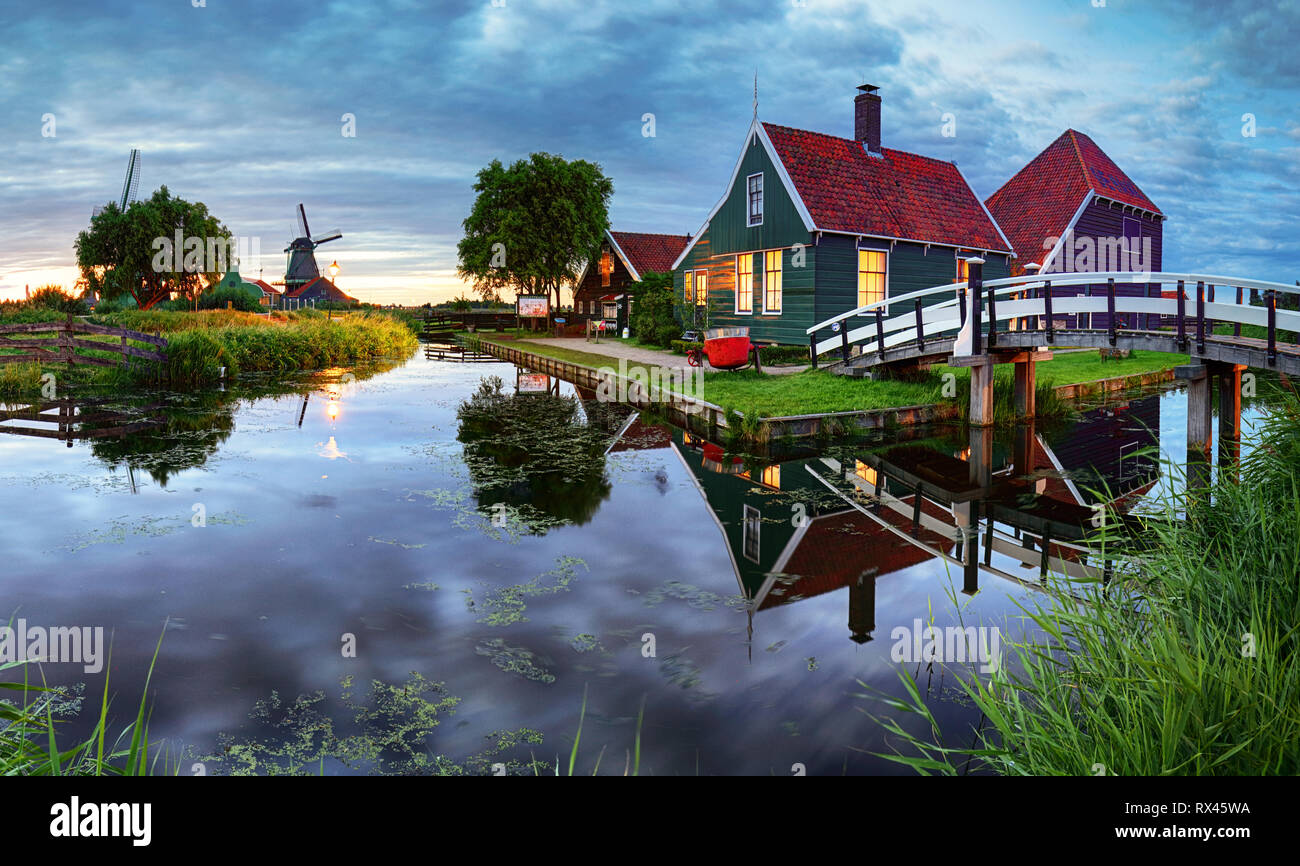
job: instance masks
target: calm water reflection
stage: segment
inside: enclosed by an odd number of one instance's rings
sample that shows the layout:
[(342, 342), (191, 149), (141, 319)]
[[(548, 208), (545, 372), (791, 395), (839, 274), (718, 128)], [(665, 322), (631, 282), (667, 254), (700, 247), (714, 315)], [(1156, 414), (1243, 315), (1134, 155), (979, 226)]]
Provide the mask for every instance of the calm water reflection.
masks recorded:
[[(4, 607), (33, 624), (103, 626), (114, 635), (112, 678), (122, 711), (136, 698), (163, 621), (171, 621), (157, 668), (152, 734), (211, 753), (223, 731), (238, 740), (283, 735), (249, 718), (259, 699), (324, 693), (320, 708), (342, 720), (351, 713), (337, 701), (343, 676), (401, 685), (415, 671), (462, 700), (430, 738), (430, 749), (457, 759), (481, 751), (490, 731), (528, 727), (544, 735), (538, 759), (567, 755), (586, 687), (589, 699), (580, 765), (589, 772), (603, 746), (602, 772), (620, 772), (645, 698), (642, 771), (661, 774), (789, 773), (796, 762), (816, 774), (900, 772), (868, 752), (890, 750), (866, 715), (858, 681), (899, 694), (890, 632), (932, 615), (939, 627), (963, 620), (1019, 632), (1015, 603), (1036, 590), (1046, 533), (1049, 568), (1079, 573), (1103, 568), (1076, 545), (1095, 503), (1119, 497), (1129, 508), (1162, 482), (1143, 448), (1158, 442), (1175, 455), (1182, 443), (1181, 394), (1151, 397), (1093, 412), (1077, 423), (981, 441), (956, 430), (930, 429), (778, 460), (744, 457), (504, 363), (463, 364), (421, 357), (368, 379), (334, 371), (282, 394), (141, 395), (112, 408), (150, 426), (122, 436), (64, 442), (21, 435), (0, 436), (0, 527), (4, 540)], [(909, 664), (942, 725), (965, 740), (977, 720), (942, 667)], [(503, 380), (461, 418), (457, 411), (487, 376)], [(52, 683), (83, 682), (79, 665), (46, 665)], [(356, 635), (357, 658), (342, 657), (343, 635)], [(102, 678), (85, 689), (97, 701)]]

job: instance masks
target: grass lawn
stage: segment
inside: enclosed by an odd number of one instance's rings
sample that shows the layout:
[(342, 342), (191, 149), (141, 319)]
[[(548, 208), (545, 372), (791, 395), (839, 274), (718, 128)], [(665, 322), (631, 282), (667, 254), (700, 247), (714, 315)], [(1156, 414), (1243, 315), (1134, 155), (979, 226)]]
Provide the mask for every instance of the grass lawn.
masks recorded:
[[(779, 416), (876, 409), (949, 402), (964, 403), (969, 391), (969, 370), (937, 365), (920, 381), (873, 381), (845, 377), (822, 370), (808, 370), (800, 373), (773, 376), (751, 370), (706, 373), (701, 398), (724, 408), (768, 416)], [(1167, 369), (1188, 362), (1188, 356), (1151, 352), (1134, 352), (1129, 359), (1103, 361), (1095, 351), (1065, 353), (1038, 365), (1039, 386), (1073, 384)], [(619, 360), (610, 356), (523, 340), (501, 343), (555, 359), (596, 368), (607, 366), (617, 368)], [(944, 396), (944, 376), (947, 372), (957, 376), (955, 396)], [(1012, 370), (1004, 364), (997, 378), (1009, 380)]]

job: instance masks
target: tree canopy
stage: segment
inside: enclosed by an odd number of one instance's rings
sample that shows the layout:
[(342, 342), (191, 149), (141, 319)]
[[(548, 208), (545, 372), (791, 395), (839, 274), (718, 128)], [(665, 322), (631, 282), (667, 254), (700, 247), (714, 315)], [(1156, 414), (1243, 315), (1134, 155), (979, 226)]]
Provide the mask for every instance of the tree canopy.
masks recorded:
[(472, 281), (474, 289), (485, 301), (500, 301), (502, 289), (512, 289), (518, 294), (544, 294), (552, 298), (552, 310), (559, 305), (561, 286), (574, 283), (591, 250), (597, 248), (608, 225), (608, 205), (614, 186), (597, 165), (583, 160), (568, 161), (557, 155), (534, 153), (526, 160), (518, 160), (507, 168), (498, 159), (479, 171), (474, 189), (477, 195), (471, 214), (463, 222), (465, 237), (458, 243), (458, 275)]
[[(209, 213), (203, 202), (192, 203), (171, 195), (164, 185), (149, 200), (131, 203), (124, 212), (114, 202), (92, 218), (89, 229), (79, 233), (75, 242), (78, 267), (89, 288), (109, 301), (129, 294), (141, 309), (148, 309), (175, 293), (188, 298), (196, 297), (206, 286), (215, 284), (231, 264), (230, 231)], [(183, 240), (180, 249), (175, 249), (178, 229)]]

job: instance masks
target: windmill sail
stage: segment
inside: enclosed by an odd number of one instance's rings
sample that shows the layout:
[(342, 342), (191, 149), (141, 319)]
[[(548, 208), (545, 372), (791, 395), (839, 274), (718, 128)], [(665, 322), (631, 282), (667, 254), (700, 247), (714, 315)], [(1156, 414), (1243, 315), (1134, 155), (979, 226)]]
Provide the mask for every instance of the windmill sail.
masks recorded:
[(140, 178), (140, 171), (141, 153), (139, 149), (132, 149), (130, 153), (125, 181), (119, 203), (119, 209), (124, 211), (129, 204), (136, 200)]

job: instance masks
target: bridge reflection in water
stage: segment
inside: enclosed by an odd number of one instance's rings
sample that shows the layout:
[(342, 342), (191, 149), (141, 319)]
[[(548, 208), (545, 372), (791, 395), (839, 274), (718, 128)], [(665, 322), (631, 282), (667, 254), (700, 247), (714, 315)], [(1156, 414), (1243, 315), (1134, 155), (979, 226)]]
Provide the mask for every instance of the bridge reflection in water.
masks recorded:
[(1006, 433), (985, 428), (904, 431), (890, 443), (838, 448), (819, 456), (772, 462), (750, 462), (692, 434), (673, 430), (673, 448), (694, 478), (727, 543), (739, 589), (748, 602), (751, 634), (757, 613), (847, 588), (849, 638), (860, 644), (872, 640), (875, 629), (875, 582), (930, 560), (944, 561), (962, 576), (962, 591), (973, 596), (979, 589), (981, 573), (1040, 589), (1048, 574), (1108, 580), (1113, 566), (1086, 543), (1101, 520), (1131, 522), (1128, 512), (1158, 480), (1159, 396), (1155, 396), (1087, 413), (1074, 424), (1045, 433), (1026, 423)]

